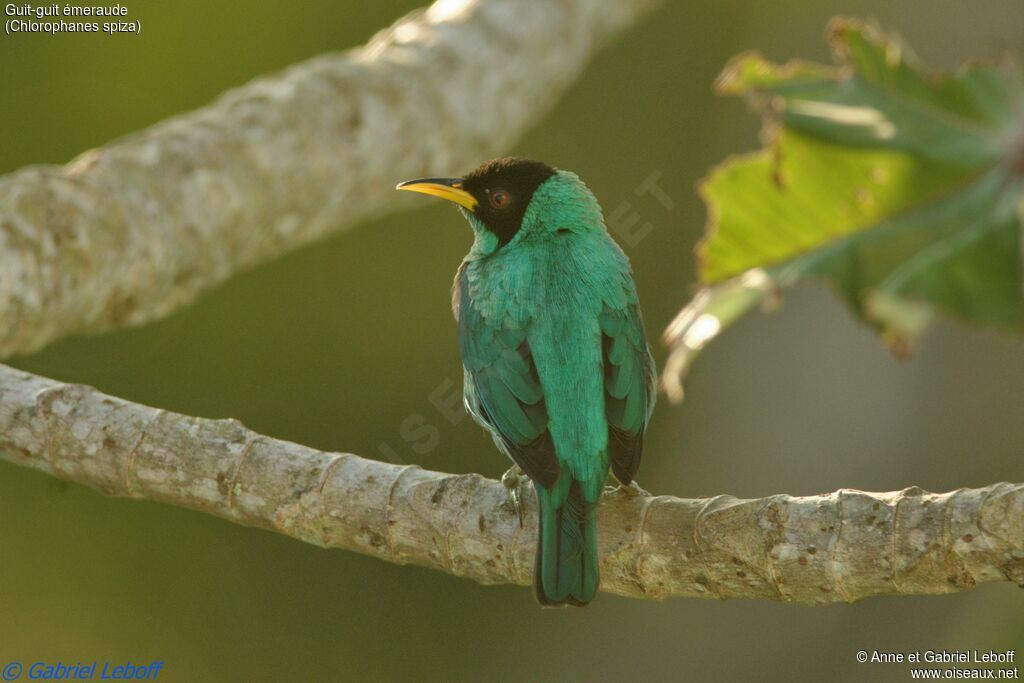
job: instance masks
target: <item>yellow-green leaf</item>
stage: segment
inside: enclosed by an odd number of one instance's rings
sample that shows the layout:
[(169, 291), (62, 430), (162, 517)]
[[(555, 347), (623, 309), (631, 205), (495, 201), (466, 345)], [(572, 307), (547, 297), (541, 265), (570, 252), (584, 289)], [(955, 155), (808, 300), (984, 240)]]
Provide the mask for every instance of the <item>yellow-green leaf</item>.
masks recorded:
[(752, 53), (735, 58), (716, 82), (720, 93), (746, 96), (764, 118), (770, 143), (758, 152), (732, 158), (712, 170), (699, 188), (710, 213), (707, 234), (698, 249), (701, 278), (705, 285), (665, 334), (674, 351), (665, 378), (669, 392), (681, 397), (681, 379), (696, 353), (733, 320), (780, 289), (811, 276), (827, 280), (860, 317), (879, 328), (884, 340), (899, 352), (906, 352), (934, 315), (941, 313), (969, 322), (1016, 330), (1024, 329), (1024, 279), (1021, 255), (1021, 208), (1024, 195), (1024, 76), (1016, 65), (977, 66), (946, 75), (927, 71), (903, 42), (871, 25), (837, 18), (828, 31), (836, 63), (833, 67), (795, 61), (779, 67)]

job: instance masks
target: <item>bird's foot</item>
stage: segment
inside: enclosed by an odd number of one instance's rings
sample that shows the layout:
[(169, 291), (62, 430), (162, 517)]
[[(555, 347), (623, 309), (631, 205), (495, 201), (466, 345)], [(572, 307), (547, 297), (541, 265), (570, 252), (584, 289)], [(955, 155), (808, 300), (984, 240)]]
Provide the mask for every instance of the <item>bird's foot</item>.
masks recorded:
[(501, 478), (502, 485), (506, 488), (517, 516), (519, 522), (519, 526), (523, 527), (523, 516), (519, 486), (524, 473), (518, 465), (514, 465), (506, 471)]
[(641, 496), (648, 497), (652, 495), (652, 494), (639, 486), (634, 480), (627, 485), (624, 485), (620, 483), (615, 487), (607, 487), (607, 493), (610, 495), (617, 495), (633, 497), (634, 496)]

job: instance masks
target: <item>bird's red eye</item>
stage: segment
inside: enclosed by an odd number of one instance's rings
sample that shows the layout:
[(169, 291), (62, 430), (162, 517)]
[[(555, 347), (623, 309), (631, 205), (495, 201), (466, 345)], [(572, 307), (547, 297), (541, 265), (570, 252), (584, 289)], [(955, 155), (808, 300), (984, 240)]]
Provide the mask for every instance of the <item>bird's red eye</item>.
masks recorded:
[(490, 192), (490, 204), (496, 209), (505, 209), (511, 202), (511, 196), (507, 191), (500, 189)]

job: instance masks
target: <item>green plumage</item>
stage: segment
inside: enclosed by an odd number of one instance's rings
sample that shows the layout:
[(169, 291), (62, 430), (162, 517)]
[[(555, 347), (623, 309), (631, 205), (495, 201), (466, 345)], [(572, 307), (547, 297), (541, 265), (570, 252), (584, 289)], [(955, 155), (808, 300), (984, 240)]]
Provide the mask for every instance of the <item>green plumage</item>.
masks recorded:
[[(628, 260), (607, 232), (598, 202), (574, 173), (553, 170), (526, 196), (517, 196), (507, 170), (484, 168), (474, 186), (469, 175), (464, 182), (483, 202), (503, 179), (511, 185), (512, 202), (523, 201), (521, 222), (510, 231), (485, 212), (463, 210), (474, 230), (475, 240), (456, 277), (454, 299), (465, 378), (465, 402), (473, 417), (490, 431), (497, 445), (534, 480), (539, 506), (539, 530), (534, 589), (541, 604), (587, 604), (599, 587), (596, 510), (610, 467), (621, 484), (630, 483), (639, 463), (644, 429), (654, 403), (654, 366), (647, 346)], [(536, 163), (502, 160), (504, 164)]]

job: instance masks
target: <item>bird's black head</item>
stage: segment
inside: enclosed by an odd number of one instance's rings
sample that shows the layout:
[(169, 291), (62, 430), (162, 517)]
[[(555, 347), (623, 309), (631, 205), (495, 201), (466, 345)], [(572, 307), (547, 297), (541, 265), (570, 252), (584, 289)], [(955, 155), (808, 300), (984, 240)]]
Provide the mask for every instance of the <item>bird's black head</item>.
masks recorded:
[(523, 218), (537, 188), (556, 173), (555, 169), (541, 162), (511, 157), (493, 159), (484, 163), (461, 178), (426, 178), (404, 182), (398, 185), (397, 189), (414, 191), (441, 197), (457, 203), (473, 214), (485, 228), (496, 236), (500, 247), (513, 239), (521, 227)]
[(557, 171), (543, 162), (510, 157), (505, 157), (486, 162), (462, 177), (462, 188), (476, 199), (477, 204), (472, 213), (497, 237), (500, 245), (507, 244), (517, 233), (521, 226), (524, 215), (536, 189)]

